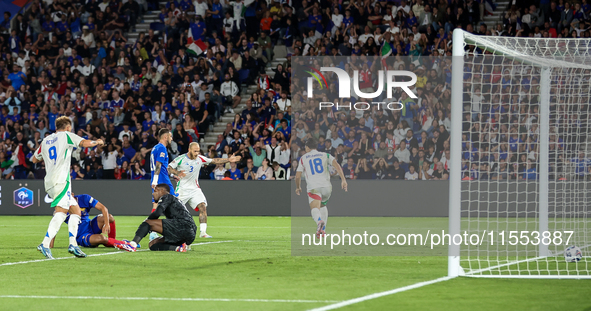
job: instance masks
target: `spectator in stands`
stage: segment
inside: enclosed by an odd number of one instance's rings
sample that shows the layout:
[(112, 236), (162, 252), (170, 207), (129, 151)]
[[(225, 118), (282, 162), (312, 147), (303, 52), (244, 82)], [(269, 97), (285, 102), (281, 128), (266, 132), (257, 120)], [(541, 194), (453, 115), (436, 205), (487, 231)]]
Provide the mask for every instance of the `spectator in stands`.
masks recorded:
[[(74, 122), (74, 131), (95, 139), (103, 137), (112, 144), (103, 151), (84, 150), (80, 166), (84, 178), (114, 178), (122, 173), (123, 162), (130, 161), (129, 178), (141, 179), (150, 174), (148, 152), (156, 143), (152, 135), (161, 127), (174, 128), (171, 156), (186, 149), (190, 141), (215, 142), (214, 150), (223, 151), (226, 145), (245, 155), (242, 176), (253, 180), (265, 157), (285, 169), (301, 156), (306, 139), (325, 137), (320, 147), (333, 154), (343, 166), (350, 165), (349, 178), (368, 176), (360, 160), (365, 159), (373, 178), (383, 178), (380, 158), (390, 167), (386, 178), (396, 178), (412, 164), (418, 174), (426, 161), (434, 161), (433, 175), (446, 173), (449, 157), (451, 60), (439, 57), (452, 51), (451, 31), (457, 26), (479, 35), (530, 37), (567, 37), (588, 38), (589, 4), (566, 1), (517, 2), (509, 8), (498, 7), (497, 11), (506, 11), (501, 22), (492, 27), (479, 23), (487, 12), (483, 1), (452, 2), (401, 1), (397, 6), (385, 1), (370, 5), (350, 1), (345, 7), (328, 3), (273, 3), (268, 8), (264, 3), (181, 1), (158, 8), (153, 2), (147, 3), (151, 10), (160, 10), (161, 30), (149, 29), (146, 34), (134, 31), (145, 9), (144, 5), (132, 0), (123, 3), (111, 2), (68, 3), (70, 7), (42, 2), (30, 7), (23, 15), (6, 12), (0, 26), (1, 43), (0, 122), (0, 144), (13, 146), (15, 140), (24, 141), (28, 151), (35, 151), (41, 138), (55, 130), (54, 119), (68, 114)], [(528, 172), (527, 158), (533, 159), (531, 169), (537, 168), (537, 120), (528, 117), (537, 114), (537, 98), (530, 95), (540, 80), (538, 74), (530, 69), (502, 71), (510, 63), (491, 66), (474, 65), (464, 82), (483, 81), (468, 92), (465, 128), (467, 148), (462, 156), (475, 178), (518, 178)], [(384, 59), (390, 69), (414, 71), (417, 75), (416, 100), (395, 90), (395, 99), (403, 104), (400, 112), (371, 109), (358, 114), (344, 114), (342, 110), (319, 111), (314, 107), (299, 107), (306, 99), (305, 88), (292, 78), (291, 56), (352, 56), (347, 62), (333, 64), (350, 72), (359, 70), (365, 91), (373, 92), (382, 61), (367, 63), (374, 54), (379, 57), (385, 46), (393, 53)], [(575, 144), (569, 137), (576, 128), (569, 128), (568, 133), (556, 133), (563, 159), (578, 158), (571, 153)], [(326, 90), (315, 90), (315, 101), (331, 101), (338, 88), (330, 82)], [(219, 120), (240, 109), (238, 119), (218, 137)], [(42, 178), (42, 164), (29, 166), (29, 173)], [(469, 163), (489, 159), (489, 168), (479, 165), (473, 169)], [(288, 48), (286, 59), (277, 59), (274, 53)], [(5, 159), (11, 159), (14, 149), (3, 149)], [(588, 121), (584, 111), (574, 125)], [(332, 64), (302, 62), (315, 68)], [(564, 172), (556, 178), (574, 178)], [(517, 120), (516, 127), (502, 126)], [(527, 152), (526, 161), (521, 161), (521, 152)], [(2, 172), (10, 178), (20, 176), (6, 172)], [(182, 12), (195, 12), (195, 18)], [(353, 97), (352, 103), (365, 100)], [(560, 164), (580, 165), (567, 161)]]
[(269, 165), (270, 161), (266, 158), (264, 158), (263, 157), (261, 166), (258, 169), (256, 174), (255, 179), (260, 180), (271, 180), (273, 177), (273, 170)]
[(210, 175), (210, 179), (215, 180), (222, 180), (225, 176), (225, 174), (227, 171), (224, 166), (223, 164), (217, 164), (215, 168), (211, 173)]
[(415, 169), (414, 165), (410, 165), (408, 170), (405, 175), (405, 180), (417, 180), (419, 179), (419, 175), (418, 174), (415, 170)]
[(253, 159), (248, 159), (246, 163), (247, 163), (245, 169), (244, 167), (244, 171), (243, 178), (246, 180), (255, 180), (257, 179), (256, 176), (258, 168), (255, 168), (253, 163)]
[(273, 167), (273, 175), (272, 179), (275, 180), (284, 180), (288, 179), (287, 177), (286, 170), (282, 167), (280, 166), (278, 162), (273, 162), (272, 169)]

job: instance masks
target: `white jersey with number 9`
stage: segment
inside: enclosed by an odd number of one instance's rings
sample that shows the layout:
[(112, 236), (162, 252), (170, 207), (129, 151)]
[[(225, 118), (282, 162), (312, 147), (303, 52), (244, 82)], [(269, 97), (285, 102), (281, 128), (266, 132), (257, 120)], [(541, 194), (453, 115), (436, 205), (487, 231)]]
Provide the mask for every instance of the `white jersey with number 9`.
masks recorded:
[(44, 138), (38, 150), (36, 151), (34, 156), (39, 160), (43, 160), (45, 163), (46, 175), (44, 181), (46, 191), (52, 188), (56, 185), (66, 183), (70, 181), (70, 176), (71, 156), (74, 148), (79, 148), (80, 142), (84, 140), (84, 139), (75, 134), (69, 132), (61, 131), (52, 134)]

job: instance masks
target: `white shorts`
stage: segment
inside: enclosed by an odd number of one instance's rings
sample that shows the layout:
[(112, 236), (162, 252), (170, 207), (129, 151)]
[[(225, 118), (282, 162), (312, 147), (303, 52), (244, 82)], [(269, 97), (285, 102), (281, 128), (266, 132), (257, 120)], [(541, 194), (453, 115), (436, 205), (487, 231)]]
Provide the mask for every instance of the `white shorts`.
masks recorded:
[(46, 191), (49, 196), (54, 200), (51, 204), (51, 207), (60, 207), (69, 210), (70, 206), (77, 206), (78, 204), (75, 199), (71, 194), (71, 183), (60, 183), (55, 185), (51, 188)]
[(311, 203), (315, 200), (317, 200), (321, 201), (322, 206), (326, 205), (331, 196), (332, 191), (332, 187), (320, 187), (322, 188), (317, 188), (308, 190), (307, 195), (308, 195), (309, 203)]
[(178, 194), (178, 198), (185, 206), (188, 202), (190, 208), (195, 209), (199, 204), (204, 203), (207, 207), (207, 201), (201, 189), (196, 189), (198, 190), (193, 190), (185, 192), (182, 192)]

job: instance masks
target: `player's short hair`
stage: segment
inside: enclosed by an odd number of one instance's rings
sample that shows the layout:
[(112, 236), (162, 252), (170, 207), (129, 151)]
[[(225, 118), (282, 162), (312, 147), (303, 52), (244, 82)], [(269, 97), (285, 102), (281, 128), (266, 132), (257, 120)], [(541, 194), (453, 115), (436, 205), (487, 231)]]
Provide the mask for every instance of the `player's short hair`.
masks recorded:
[(311, 149), (317, 149), (318, 144), (316, 140), (311, 138), (306, 142), (306, 146)]
[(71, 125), (71, 121), (69, 117), (67, 116), (64, 116), (57, 118), (55, 122), (56, 130), (58, 130), (65, 129), (65, 128), (67, 125)]
[(166, 184), (158, 184), (157, 187), (165, 190), (169, 193), (170, 193), (170, 186)]
[(197, 142), (192, 142), (189, 144), (189, 148), (190, 148), (195, 145), (199, 145), (198, 144)]
[(165, 128), (161, 128), (163, 129), (160, 129), (158, 133), (158, 137), (159, 139), (164, 135), (169, 133), (171, 132), (167, 129)]

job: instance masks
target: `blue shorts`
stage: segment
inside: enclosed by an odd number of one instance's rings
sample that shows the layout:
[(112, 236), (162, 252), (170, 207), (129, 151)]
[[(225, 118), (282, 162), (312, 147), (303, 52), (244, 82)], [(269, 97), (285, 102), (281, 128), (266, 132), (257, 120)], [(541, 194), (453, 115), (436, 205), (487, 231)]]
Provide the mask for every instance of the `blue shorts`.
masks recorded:
[(101, 234), (102, 232), (101, 228), (99, 228), (98, 223), (98, 215), (91, 220), (82, 221), (79, 225), (77, 239), (76, 239), (79, 246), (88, 247), (98, 247), (91, 245), (89, 240), (91, 235), (96, 234)]
[[(171, 192), (169, 193), (176, 197), (178, 197), (178, 195), (175, 191), (174, 185), (173, 187), (172, 184), (168, 183), (164, 183), (167, 184), (170, 188)], [(153, 196), (152, 197), (152, 203), (155, 203)], [(151, 188), (152, 193), (153, 195), (154, 190), (155, 189)]]

